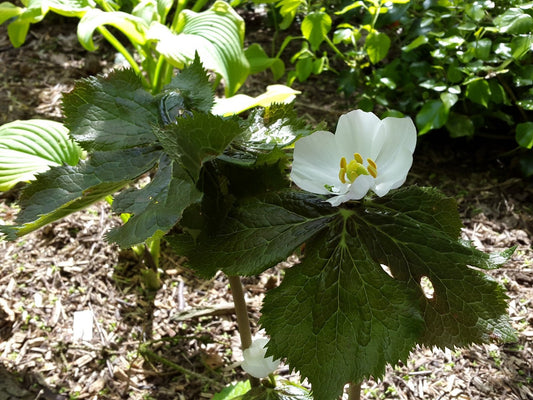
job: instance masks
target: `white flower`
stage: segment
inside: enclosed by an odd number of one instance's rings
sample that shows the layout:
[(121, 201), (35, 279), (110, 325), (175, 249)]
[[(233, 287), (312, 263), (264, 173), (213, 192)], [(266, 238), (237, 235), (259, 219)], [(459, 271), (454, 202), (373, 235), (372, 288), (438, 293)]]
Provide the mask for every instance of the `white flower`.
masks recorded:
[(380, 197), (385, 195), (392, 189), (400, 187), (405, 181), (413, 160), (412, 156), (415, 148), (417, 135), (415, 126), (410, 118), (398, 118), (388, 117), (382, 120), (372, 113), (355, 110), (343, 115), (339, 119), (335, 134), (324, 131), (318, 131), (297, 141), (295, 145), (291, 179), (302, 189), (313, 193), (334, 195), (326, 201), (335, 206), (350, 200), (360, 200), (371, 190)]
[(244, 371), (257, 378), (264, 378), (276, 370), (280, 363), (280, 360), (273, 360), (273, 356), (265, 357), (266, 351), (266, 346), (269, 340), (266, 338), (258, 338), (253, 341), (250, 347), (244, 350), (243, 353), (244, 360), (241, 365)]

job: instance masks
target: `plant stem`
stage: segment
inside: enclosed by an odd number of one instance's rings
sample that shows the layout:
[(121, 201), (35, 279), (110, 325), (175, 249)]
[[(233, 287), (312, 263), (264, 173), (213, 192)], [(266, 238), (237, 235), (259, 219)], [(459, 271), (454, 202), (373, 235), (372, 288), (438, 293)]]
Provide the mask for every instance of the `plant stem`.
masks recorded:
[[(241, 348), (244, 350), (251, 346), (252, 340), (250, 325), (242, 284), (239, 276), (228, 276), (234, 302), (239, 332), (241, 340)], [(252, 387), (257, 387), (260, 383), (258, 379), (254, 377), (250, 377), (250, 382)]]
[(361, 382), (357, 383), (353, 382), (349, 384), (348, 391), (348, 400), (360, 400), (361, 398)]
[(128, 62), (137, 75), (142, 78), (143, 82), (147, 88), (149, 84), (146, 80), (141, 71), (139, 66), (136, 62), (131, 54), (113, 34), (103, 26), (96, 28), (104, 37), (117, 51), (121, 53)]

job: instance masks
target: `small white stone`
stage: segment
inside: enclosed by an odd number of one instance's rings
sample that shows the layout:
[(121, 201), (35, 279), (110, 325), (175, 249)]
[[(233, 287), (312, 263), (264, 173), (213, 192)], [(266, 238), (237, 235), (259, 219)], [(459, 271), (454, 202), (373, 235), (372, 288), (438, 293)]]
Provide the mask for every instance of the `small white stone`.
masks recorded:
[(93, 337), (93, 313), (91, 310), (75, 311), (74, 313), (73, 330), (73, 341), (91, 341)]

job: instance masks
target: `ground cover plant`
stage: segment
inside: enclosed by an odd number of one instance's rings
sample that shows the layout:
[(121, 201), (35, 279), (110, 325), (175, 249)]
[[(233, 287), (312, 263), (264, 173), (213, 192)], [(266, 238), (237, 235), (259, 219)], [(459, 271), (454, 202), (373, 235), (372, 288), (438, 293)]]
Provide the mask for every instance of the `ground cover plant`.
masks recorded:
[[(339, 395), (347, 381), (356, 389), (364, 378), (381, 375), (386, 365), (405, 358), (416, 343), (445, 347), (487, 341), (491, 338), (510, 340), (515, 338), (506, 315), (505, 297), (499, 285), (468, 265), (484, 269), (496, 268), (510, 257), (512, 250), (490, 256), (459, 240), (461, 225), (454, 201), (435, 189), (412, 186), (401, 188), (411, 164), (416, 132), (410, 119), (389, 118), (382, 121), (373, 115), (357, 110), (341, 118), (335, 135), (323, 131), (315, 132), (295, 117), (288, 106), (275, 106), (252, 112), (246, 119), (211, 115), (213, 100), (212, 87), (198, 60), (155, 96), (144, 89), (141, 79), (129, 69), (81, 81), (64, 100), (66, 123), (74, 140), (91, 156), (75, 166), (55, 167), (42, 174), (23, 191), (17, 225), (1, 228), (13, 240), (133, 184), (139, 177), (152, 170), (152, 179), (143, 187), (133, 186), (114, 196), (113, 211), (132, 215), (125, 224), (108, 232), (106, 237), (124, 248), (164, 234), (175, 252), (187, 256), (190, 265), (206, 278), (221, 270), (230, 277), (234, 296), (240, 283), (238, 275), (257, 275), (299, 250), (302, 262), (288, 270), (281, 286), (266, 294), (261, 323), (270, 337), (269, 355), (284, 359), (312, 383), (314, 397), (327, 399)], [(295, 144), (291, 178), (307, 193), (289, 184), (287, 168)], [(250, 394), (260, 398), (274, 390), (267, 386), (255, 387)], [(378, 139), (373, 145), (353, 132), (373, 132)], [(424, 291), (423, 284), (431, 286), (431, 294)], [(243, 300), (235, 296), (236, 310)], [(357, 354), (365, 354), (364, 362)]]
[[(528, 177), (531, 173), (531, 149), (533, 145), (531, 57), (533, 15), (531, 3), (526, 1), (403, 1), (368, 0), (345, 3), (298, 0), (283, 0), (271, 3), (278, 18), (274, 20), (280, 30), (291, 27), (292, 31), (300, 31), (301, 35), (287, 36), (271, 56), (280, 58), (282, 54), (295, 66), (288, 68), (287, 82), (305, 81), (313, 74), (333, 72), (338, 76), (338, 88), (348, 95), (354, 96), (358, 107), (365, 110), (385, 112), (389, 115), (414, 115), (420, 134), (444, 128), (452, 138), (472, 137), (476, 134), (493, 135), (513, 141), (520, 147), (522, 172)], [(292, 42), (300, 43), (299, 47), (286, 47)]]

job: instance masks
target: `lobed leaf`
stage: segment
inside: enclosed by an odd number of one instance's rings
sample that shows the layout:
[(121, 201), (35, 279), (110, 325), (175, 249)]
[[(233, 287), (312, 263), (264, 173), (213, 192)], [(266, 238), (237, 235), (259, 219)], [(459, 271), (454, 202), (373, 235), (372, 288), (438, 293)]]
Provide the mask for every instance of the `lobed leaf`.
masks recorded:
[[(269, 354), (277, 358), (286, 357), (290, 367), (298, 370), (312, 383), (315, 400), (330, 399), (340, 395), (346, 382), (358, 382), (370, 376), (381, 377), (387, 363), (394, 364), (406, 358), (417, 342), (430, 346), (451, 347), (487, 341), (493, 336), (509, 341), (515, 337), (506, 314), (506, 298), (501, 287), (478, 269), (492, 269), (509, 259), (513, 249), (490, 257), (460, 240), (461, 224), (454, 201), (434, 189), (411, 187), (395, 191), (384, 197), (349, 203), (343, 208), (332, 208), (319, 196), (288, 191), (267, 194), (262, 197), (237, 201), (219, 231), (195, 244), (184, 235), (171, 237), (169, 242), (177, 252), (187, 256), (192, 267), (206, 275), (212, 275), (219, 269), (230, 275), (256, 274), (274, 265), (305, 243), (302, 261), (288, 270), (281, 285), (266, 294), (260, 322), (270, 336)], [(428, 295), (422, 287), (424, 279), (431, 283), (434, 292)]]
[(106, 77), (91, 77), (77, 82), (73, 91), (63, 96), (63, 109), (65, 116), (65, 124), (70, 129), (72, 137), (85, 149), (89, 151), (109, 151), (130, 148), (154, 143), (156, 138), (152, 132), (154, 126), (159, 123), (159, 113), (157, 104), (152, 95), (144, 90), (140, 79), (131, 69), (113, 71)]
[(209, 114), (193, 112), (191, 117), (177, 119), (176, 124), (170, 124), (155, 132), (164, 149), (171, 159), (177, 162), (187, 171), (194, 182), (198, 181), (202, 165), (206, 162), (212, 160), (222, 153), (235, 137), (241, 132), (238, 123), (234, 120), (227, 119)]
[(161, 151), (150, 148), (144, 149), (131, 149), (120, 151), (96, 152), (87, 160), (83, 161), (74, 167), (70, 166), (55, 167), (37, 176), (36, 180), (23, 191), (20, 201), (21, 210), (16, 219), (17, 226), (2, 227), (1, 231), (7, 234), (9, 239), (13, 240), (74, 212), (78, 211), (95, 202), (100, 200), (124, 187), (142, 174), (150, 170), (161, 156)]
[(204, 242), (197, 244), (186, 234), (166, 237), (168, 241), (177, 253), (188, 257), (191, 266), (204, 276), (213, 276), (219, 269), (230, 275), (251, 275), (258, 274), (284, 260), (300, 245), (319, 231), (325, 228), (335, 210), (320, 198), (290, 191), (268, 194), (260, 198), (244, 199), (232, 210), (218, 233)]
[(113, 210), (118, 213), (128, 213), (132, 215), (124, 225), (113, 229), (106, 235), (108, 240), (116, 243), (123, 248), (130, 247), (156, 235), (160, 238), (169, 231), (178, 221), (187, 207), (201, 200), (202, 193), (198, 191), (188, 175), (181, 168), (178, 164), (172, 161), (165, 155), (161, 159), (158, 171), (149, 184), (141, 189), (131, 189), (118, 194), (113, 203)]

